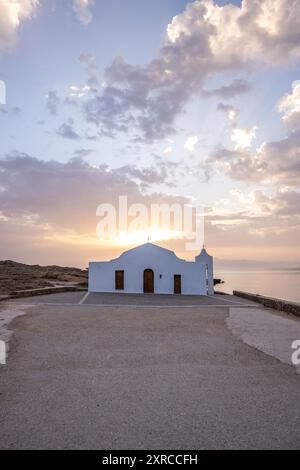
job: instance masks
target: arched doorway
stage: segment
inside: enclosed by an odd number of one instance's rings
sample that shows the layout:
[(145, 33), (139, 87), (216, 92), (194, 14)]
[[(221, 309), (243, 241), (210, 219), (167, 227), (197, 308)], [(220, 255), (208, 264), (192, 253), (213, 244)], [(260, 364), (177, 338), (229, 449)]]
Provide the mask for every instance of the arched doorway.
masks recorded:
[(154, 274), (153, 270), (149, 269), (145, 269), (144, 271), (143, 278), (143, 284), (144, 288), (143, 289), (144, 293), (154, 293)]

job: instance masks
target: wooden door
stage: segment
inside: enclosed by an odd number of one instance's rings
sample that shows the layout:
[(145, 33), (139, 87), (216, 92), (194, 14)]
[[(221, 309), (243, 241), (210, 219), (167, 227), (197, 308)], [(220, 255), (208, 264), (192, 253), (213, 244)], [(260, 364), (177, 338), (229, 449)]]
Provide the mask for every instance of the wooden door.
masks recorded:
[(144, 293), (154, 293), (154, 272), (150, 269), (146, 269), (144, 272), (143, 280), (144, 282)]
[(118, 290), (124, 290), (124, 271), (115, 271), (115, 289)]
[(174, 275), (174, 294), (181, 294), (181, 275)]

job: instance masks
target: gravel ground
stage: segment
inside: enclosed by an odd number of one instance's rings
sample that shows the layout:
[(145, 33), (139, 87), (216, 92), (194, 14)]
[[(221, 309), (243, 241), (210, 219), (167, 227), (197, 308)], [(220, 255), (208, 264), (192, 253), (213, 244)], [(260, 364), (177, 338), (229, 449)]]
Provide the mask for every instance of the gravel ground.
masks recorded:
[[(300, 318), (292, 315), (288, 316), (284, 313), (266, 309), (258, 309), (230, 308), (230, 317), (226, 320), (228, 325), (235, 335), (241, 338), (243, 342), (260, 350), (286, 364), (291, 364), (291, 356), (294, 351), (292, 344), (296, 341), (300, 341)], [(298, 373), (300, 373), (300, 366), (295, 366)]]
[(14, 332), (7, 366), (0, 366), (0, 449), (224, 449), (239, 448), (296, 449), (300, 447), (300, 377), (293, 368), (245, 344), (233, 335), (226, 323), (229, 307), (175, 308), (148, 308), (104, 307), (88, 305), (37, 305), (30, 309), (27, 315), (15, 319), (11, 326)]

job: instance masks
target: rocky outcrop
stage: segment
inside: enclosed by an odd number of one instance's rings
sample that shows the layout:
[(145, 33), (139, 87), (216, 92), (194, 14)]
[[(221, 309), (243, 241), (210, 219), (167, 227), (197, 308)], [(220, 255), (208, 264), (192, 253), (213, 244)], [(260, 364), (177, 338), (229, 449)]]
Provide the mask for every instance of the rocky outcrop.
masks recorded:
[(12, 292), (45, 288), (61, 287), (66, 286), (73, 286), (79, 284), (83, 285), (87, 283), (87, 279), (88, 275), (87, 270), (83, 270), (71, 267), (53, 266), (28, 265), (8, 260), (5, 261), (0, 261), (0, 296), (12, 294)]

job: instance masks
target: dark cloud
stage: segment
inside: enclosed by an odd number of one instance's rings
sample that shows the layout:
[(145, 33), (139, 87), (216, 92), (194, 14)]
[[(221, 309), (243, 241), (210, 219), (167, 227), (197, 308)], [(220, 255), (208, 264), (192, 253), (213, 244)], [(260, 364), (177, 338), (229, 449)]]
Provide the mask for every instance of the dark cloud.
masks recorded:
[(227, 85), (225, 85), (216, 89), (210, 90), (203, 90), (203, 93), (202, 91), (203, 96), (218, 96), (223, 98), (226, 99), (232, 98), (239, 95), (247, 93), (251, 90), (252, 87), (251, 87), (250, 83), (242, 79), (235, 79), (231, 84)]
[(80, 135), (75, 131), (73, 125), (74, 125), (73, 120), (69, 120), (68, 122), (62, 124), (56, 131), (57, 135), (63, 138), (73, 140), (77, 140), (81, 139)]
[(231, 111), (236, 111), (236, 107), (235, 109), (232, 105), (225, 104), (223, 103), (219, 103), (217, 107), (217, 109), (226, 113), (229, 113)]
[(222, 112), (226, 114), (228, 118), (233, 124), (235, 126), (237, 123), (237, 118), (239, 114), (239, 110), (233, 106), (228, 104), (220, 103), (218, 103), (217, 109)]

